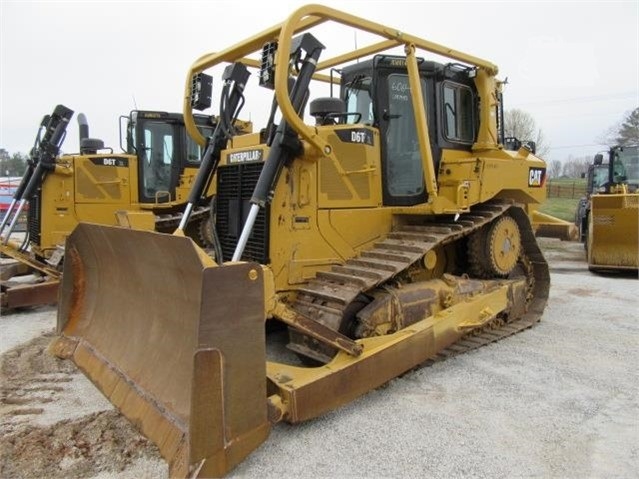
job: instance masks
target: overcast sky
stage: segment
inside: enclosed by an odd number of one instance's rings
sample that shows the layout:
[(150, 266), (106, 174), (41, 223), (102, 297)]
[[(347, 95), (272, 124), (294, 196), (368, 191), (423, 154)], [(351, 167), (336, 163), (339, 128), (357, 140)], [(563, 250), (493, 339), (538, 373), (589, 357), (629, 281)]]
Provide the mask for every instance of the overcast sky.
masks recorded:
[[(309, 2), (272, 0), (259, 2), (187, 1), (131, 1), (121, 2), (0, 0), (0, 147), (12, 152), (28, 153), (41, 118), (60, 103), (88, 117), (90, 133), (118, 151), (118, 118), (135, 108), (181, 112), (184, 83), (189, 66), (203, 54), (218, 51), (284, 20), (295, 8)], [(639, 105), (639, 1), (567, 2), (506, 2), (350, 1), (317, 1), (493, 62), (499, 66), (501, 79), (508, 78), (505, 94), (505, 109), (520, 108), (533, 115), (551, 148), (547, 161), (594, 154), (603, 148), (597, 144), (603, 133)], [(262, 101), (251, 102), (251, 92), (260, 89), (253, 74), (242, 118), (250, 116), (259, 128), (266, 120)], [(335, 38), (318, 38), (326, 45), (364, 45), (363, 39), (335, 34)], [(77, 128), (74, 117), (63, 149), (67, 152), (78, 151)], [(218, 111), (219, 80), (215, 78), (213, 114)]]

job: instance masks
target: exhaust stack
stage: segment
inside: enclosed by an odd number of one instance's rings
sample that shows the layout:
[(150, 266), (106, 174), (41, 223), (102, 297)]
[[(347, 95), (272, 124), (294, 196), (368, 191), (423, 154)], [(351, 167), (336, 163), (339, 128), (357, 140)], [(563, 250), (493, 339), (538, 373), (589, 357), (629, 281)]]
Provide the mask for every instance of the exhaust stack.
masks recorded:
[(102, 140), (98, 139), (89, 138), (89, 126), (86, 117), (83, 113), (79, 113), (77, 119), (79, 127), (79, 135), (80, 151), (82, 155), (89, 154), (96, 154), (98, 150), (104, 149), (104, 143)]

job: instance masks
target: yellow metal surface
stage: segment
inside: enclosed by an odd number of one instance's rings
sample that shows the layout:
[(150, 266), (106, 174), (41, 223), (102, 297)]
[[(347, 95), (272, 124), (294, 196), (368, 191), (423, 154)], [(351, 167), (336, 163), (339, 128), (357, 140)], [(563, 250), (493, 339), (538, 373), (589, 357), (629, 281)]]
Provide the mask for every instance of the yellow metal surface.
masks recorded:
[[(523, 203), (539, 203), (545, 201), (545, 187), (529, 185), (529, 169), (545, 167), (544, 162), (531, 155), (524, 156), (502, 150), (487, 151), (471, 157), (464, 151), (444, 150), (439, 175), (439, 196), (422, 205), (407, 207), (382, 207), (380, 150), (365, 144), (352, 144), (340, 142), (334, 132), (349, 125), (339, 125), (334, 127), (317, 127), (318, 134), (326, 138), (339, 161), (328, 158), (318, 159), (313, 149), (305, 149), (303, 156), (293, 163), (276, 187), (271, 209), (270, 264), (276, 278), (277, 291), (290, 289), (334, 265), (344, 261), (383, 237), (391, 228), (393, 214), (403, 214), (415, 216), (466, 211), (473, 205), (499, 196), (512, 197)], [(365, 127), (374, 131), (376, 145), (379, 137), (377, 130)], [(222, 155), (225, 159), (234, 150), (229, 149)]]
[[(197, 175), (198, 169), (190, 167), (189, 168), (185, 168), (180, 176), (179, 182), (176, 188), (175, 195), (175, 202), (178, 203), (186, 204), (188, 200), (189, 193)], [(214, 193), (215, 182), (212, 182), (211, 189), (207, 192), (207, 196), (208, 196)]]
[[(347, 143), (340, 140), (337, 135), (339, 131), (352, 129), (353, 125), (340, 125), (328, 127), (317, 127), (318, 135), (324, 139), (334, 154), (327, 158), (320, 158), (313, 162), (317, 164), (317, 173), (308, 165), (313, 159), (313, 150), (306, 150), (308, 155), (306, 163), (311, 177), (318, 177), (318, 208), (327, 208), (375, 207), (381, 205), (382, 195), (380, 187), (381, 170), (380, 149), (370, 144), (352, 143)], [(380, 140), (378, 130), (371, 127), (361, 128), (371, 133), (374, 145), (378, 145)]]
[[(80, 222), (84, 222), (107, 225), (121, 225), (137, 229), (154, 230), (156, 226), (154, 211), (167, 210), (186, 203), (191, 186), (197, 172), (196, 168), (185, 168), (181, 175), (175, 197), (171, 201), (163, 203), (141, 203), (138, 188), (138, 161), (136, 156), (122, 154), (108, 155), (75, 155), (63, 156), (56, 159), (56, 168), (46, 176), (41, 189), (39, 222), (40, 236), (38, 244), (33, 245), (38, 255), (48, 258), (58, 247), (63, 247), (67, 237)], [(127, 167), (101, 166), (99, 162), (114, 157), (120, 159)], [(211, 196), (216, 188), (213, 181), (205, 195)]]
[(573, 241), (578, 239), (579, 231), (575, 224), (573, 223), (562, 220), (551, 215), (545, 214), (535, 210), (532, 214), (532, 223), (536, 236), (543, 237), (547, 237), (560, 239), (568, 241)]
[(523, 204), (542, 204), (546, 199), (546, 189), (541, 185), (530, 185), (529, 178), (531, 169), (545, 169), (545, 162), (531, 154), (522, 156), (514, 152), (498, 149), (483, 150), (471, 156), (465, 150), (450, 150), (444, 149), (439, 167), (438, 181), (439, 185), (439, 195), (425, 204), (408, 207), (394, 207), (393, 211), (398, 214), (426, 215), (430, 214), (455, 213), (468, 210), (470, 206), (487, 201), (495, 197), (509, 198)]
[(154, 231), (155, 227), (155, 217), (151, 212), (145, 211), (133, 211), (121, 210), (115, 212), (117, 226), (142, 230)]
[(46, 263), (37, 260), (29, 254), (20, 251), (20, 247), (21, 246), (10, 240), (6, 245), (0, 242), (0, 253), (5, 256), (12, 258), (18, 261), (22, 264), (41, 272), (52, 278), (60, 278), (60, 271)]
[(639, 268), (639, 194), (609, 194), (603, 195), (597, 194), (591, 196), (591, 211), (589, 216), (588, 231), (587, 256), (589, 268), (594, 270), (601, 269), (624, 269), (635, 270)]
[(494, 77), (497, 72), (495, 67), (494, 72), (487, 68), (479, 68), (475, 79), (475, 83), (481, 100), (480, 109), (480, 126), (476, 142), (473, 146), (473, 151), (494, 150), (498, 149), (498, 143), (497, 126), (495, 120), (495, 113), (497, 105), (497, 94), (501, 89), (501, 83), (496, 83)]
[(490, 246), (489, 251), (489, 260), (492, 265), (492, 269), (501, 275), (505, 275), (514, 268), (521, 254), (521, 239), (518, 227), (516, 222), (512, 217), (504, 216), (491, 226), (487, 241)]
[(421, 107), (424, 103), (424, 95), (422, 91), (418, 63), (417, 65), (416, 49), (414, 44), (405, 45), (406, 63), (411, 86), (411, 94), (415, 118), (415, 125), (419, 139), (420, 137), (419, 148), (424, 172), (426, 189), (430, 198), (436, 198), (438, 195), (438, 188), (434, 168), (434, 162), (432, 153), (426, 116), (426, 108)]

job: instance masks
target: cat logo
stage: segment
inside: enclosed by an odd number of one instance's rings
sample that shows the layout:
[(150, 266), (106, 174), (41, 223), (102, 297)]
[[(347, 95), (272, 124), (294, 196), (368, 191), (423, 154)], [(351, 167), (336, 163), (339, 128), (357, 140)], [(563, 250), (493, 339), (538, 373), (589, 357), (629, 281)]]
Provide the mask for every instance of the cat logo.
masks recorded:
[(528, 187), (541, 187), (544, 185), (546, 169), (544, 168), (530, 168), (529, 171)]

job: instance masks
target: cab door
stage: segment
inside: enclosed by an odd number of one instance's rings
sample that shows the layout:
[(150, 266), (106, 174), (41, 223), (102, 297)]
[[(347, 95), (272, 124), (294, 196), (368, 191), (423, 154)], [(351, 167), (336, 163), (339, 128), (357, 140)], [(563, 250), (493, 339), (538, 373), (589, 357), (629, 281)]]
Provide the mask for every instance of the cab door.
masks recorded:
[(139, 166), (139, 185), (140, 203), (167, 203), (175, 200), (175, 192), (179, 179), (181, 165), (179, 159), (179, 130), (176, 124), (165, 120), (157, 121), (147, 119), (138, 123), (136, 129), (136, 144)]
[[(408, 74), (405, 68), (387, 68), (384, 62), (389, 60), (381, 59), (375, 67), (375, 111), (381, 134), (381, 147), (383, 182), (383, 204), (390, 206), (410, 206), (423, 203), (427, 200), (422, 159), (420, 152)], [(434, 81), (423, 72), (421, 78), (421, 87), (424, 100), (434, 161), (440, 159), (436, 141), (432, 143), (436, 137), (436, 127)]]

